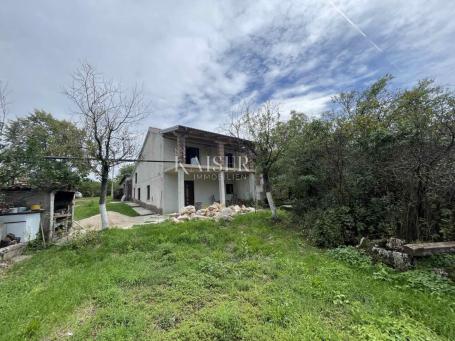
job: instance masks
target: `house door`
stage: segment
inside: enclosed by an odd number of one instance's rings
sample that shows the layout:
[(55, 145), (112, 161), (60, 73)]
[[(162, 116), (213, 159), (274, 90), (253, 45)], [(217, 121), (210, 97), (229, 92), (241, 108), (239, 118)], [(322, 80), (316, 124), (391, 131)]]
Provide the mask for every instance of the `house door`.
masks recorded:
[(192, 205), (194, 205), (194, 181), (184, 181), (184, 190), (185, 206)]

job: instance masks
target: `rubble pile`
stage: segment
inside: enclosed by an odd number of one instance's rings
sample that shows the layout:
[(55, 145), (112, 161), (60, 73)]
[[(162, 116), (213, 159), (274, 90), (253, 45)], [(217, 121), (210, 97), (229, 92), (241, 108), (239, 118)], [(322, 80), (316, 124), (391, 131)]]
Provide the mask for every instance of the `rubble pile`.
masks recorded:
[(202, 220), (206, 219), (223, 220), (231, 220), (234, 215), (247, 213), (256, 211), (254, 207), (247, 207), (244, 205), (233, 205), (226, 207), (216, 202), (213, 203), (213, 204), (204, 209), (195, 210), (197, 209), (192, 205), (184, 207), (181, 211), (180, 214), (176, 214), (170, 218), (171, 221), (177, 223), (188, 220)]
[(0, 248), (5, 247), (16, 244), (20, 243), (21, 238), (20, 237), (16, 237), (13, 233), (8, 233), (4, 238), (0, 240)]

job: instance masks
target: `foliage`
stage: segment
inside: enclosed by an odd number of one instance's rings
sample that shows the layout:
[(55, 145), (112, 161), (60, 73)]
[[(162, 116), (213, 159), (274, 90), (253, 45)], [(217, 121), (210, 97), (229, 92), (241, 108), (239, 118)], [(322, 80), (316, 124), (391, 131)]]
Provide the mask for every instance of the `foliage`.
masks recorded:
[(286, 124), (280, 120), (280, 113), (277, 106), (268, 102), (253, 110), (248, 106), (241, 108), (237, 114), (231, 117), (231, 121), (227, 129), (229, 135), (236, 137), (241, 149), (248, 151), (249, 157), (253, 158), (258, 174), (261, 174), (264, 185), (264, 191), (266, 195), (267, 202), (272, 212), (272, 217), (276, 219), (276, 207), (273, 198), (271, 177), (279, 160), (286, 149), (290, 134), (293, 130)]
[(455, 286), (446, 278), (440, 276), (430, 271), (418, 270), (414, 270), (396, 274), (394, 277), (398, 280), (402, 281), (405, 287), (429, 292), (434, 295), (439, 295), (442, 293), (448, 293), (455, 294)]
[(92, 197), (99, 196), (100, 190), (100, 185), (99, 181), (92, 180), (87, 178), (80, 182), (78, 186), (76, 188), (78, 191), (82, 193), (83, 197)]
[(83, 146), (84, 132), (70, 122), (54, 118), (51, 114), (38, 110), (28, 116), (11, 121), (6, 128), (6, 148), (0, 153), (0, 183), (6, 185), (24, 181), (34, 187), (43, 188), (54, 187), (75, 187), (90, 170), (90, 165), (80, 159), (68, 160), (49, 160), (44, 157), (55, 155), (79, 158), (83, 158)]
[(455, 113), (455, 95), (425, 79), (407, 91), (389, 90), (388, 84), (391, 78), (386, 76), (362, 92), (342, 93), (334, 98), (334, 110), (325, 114), (321, 118), (310, 120), (302, 114), (294, 113), (288, 124), (295, 132), (288, 146), (286, 154), (280, 161), (281, 174), (273, 179), (280, 189), (287, 187), (294, 204), (296, 214), (304, 219), (304, 230), (320, 245), (327, 246), (356, 243), (363, 235), (373, 238), (392, 236), (397, 236), (407, 240), (451, 240), (455, 234)]
[(119, 169), (118, 174), (116, 177), (116, 182), (119, 183), (124, 176), (131, 175), (133, 174), (135, 167), (135, 165), (130, 163), (128, 164), (122, 164)]
[[(99, 197), (100, 193), (100, 183), (101, 182), (87, 178), (83, 180), (76, 186), (76, 189), (80, 192), (81, 192), (84, 197)], [(107, 193), (110, 194), (111, 190), (111, 184), (112, 182), (110, 178), (107, 183), (108, 185), (108, 189)], [(114, 186), (114, 193), (115, 191), (116, 186)]]
[[(99, 199), (96, 197), (89, 197), (76, 200), (75, 215), (75, 220), (79, 220), (93, 216), (99, 213), (99, 207), (98, 203)], [(139, 215), (132, 207), (125, 203), (121, 202), (113, 202), (109, 198), (106, 205), (107, 211), (111, 211), (126, 215), (132, 217)]]
[(334, 258), (345, 262), (351, 265), (355, 266), (359, 268), (367, 268), (371, 266), (371, 261), (370, 257), (357, 249), (351, 246), (347, 246), (345, 247), (339, 247), (328, 251), (328, 254)]
[(425, 292), (438, 297), (445, 294), (455, 294), (455, 285), (447, 278), (441, 276), (433, 272), (430, 265), (449, 266), (453, 266), (452, 257), (438, 257), (429, 263), (419, 264), (417, 269), (404, 272), (398, 272), (382, 264), (373, 264), (370, 257), (362, 251), (350, 246), (344, 246), (329, 250), (327, 254), (336, 259), (342, 261), (357, 269), (363, 269), (372, 271), (372, 277), (377, 280), (393, 283), (398, 288), (411, 288)]
[(447, 292), (437, 299), (426, 290), (403, 286), (397, 289), (397, 283), (373, 279), (371, 269), (350, 265), (302, 242), (299, 232), (283, 224), (284, 218), (271, 226), (269, 213), (259, 212), (237, 217), (222, 228), (212, 221), (191, 221), (179, 224), (166, 223), (139, 227), (127, 230), (112, 229), (96, 233), (76, 245), (56, 246), (37, 252), (33, 257), (15, 265), (4, 273), (0, 282), (0, 338), (7, 340), (63, 339), (71, 332), (73, 340), (102, 339), (171, 340), (322, 340), (388, 339), (415, 340), (423, 339), (440, 340), (454, 339), (455, 295)]
[(89, 247), (93, 247), (100, 244), (101, 240), (101, 238), (100, 234), (96, 231), (86, 231), (88, 232), (81, 233), (78, 235), (74, 236), (70, 242), (66, 245), (64, 246), (73, 249), (85, 249)]

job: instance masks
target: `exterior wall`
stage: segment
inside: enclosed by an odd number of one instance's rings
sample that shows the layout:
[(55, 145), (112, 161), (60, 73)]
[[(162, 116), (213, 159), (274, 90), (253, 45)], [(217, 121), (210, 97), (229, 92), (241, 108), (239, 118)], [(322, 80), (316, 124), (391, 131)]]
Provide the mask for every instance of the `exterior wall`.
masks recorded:
[(253, 192), (254, 194), (254, 189), (250, 189), (250, 184), (249, 177), (247, 174), (246, 176), (235, 180), (229, 182), (234, 184), (234, 195), (235, 195), (237, 199), (244, 200), (250, 200), (254, 199), (252, 195)]
[[(164, 181), (163, 174), (164, 168), (162, 163), (138, 162), (132, 176), (133, 200), (150, 209), (159, 212), (161, 211), (163, 204), (163, 191)], [(154, 128), (149, 128), (145, 143), (142, 152), (141, 157), (145, 159), (158, 160), (163, 160), (163, 138), (158, 129)], [(150, 186), (150, 199), (147, 198), (147, 186)], [(140, 201), (138, 197), (138, 190), (140, 187)]]
[(202, 207), (206, 207), (213, 203), (212, 200), (213, 196), (218, 203), (220, 199), (219, 194), (219, 180), (215, 177), (207, 177), (204, 179), (196, 179), (192, 176), (188, 176), (188, 180), (194, 180), (194, 191), (195, 203), (200, 201)]
[[(137, 162), (135, 171), (132, 175), (132, 194), (133, 200), (143, 206), (161, 213), (172, 213), (178, 211), (178, 199), (177, 176), (176, 172), (165, 173), (165, 170), (174, 167), (174, 164), (168, 163), (157, 163)], [(176, 140), (163, 137), (158, 128), (149, 128), (144, 146), (140, 156), (145, 159), (164, 160), (174, 161), (175, 159), (177, 145)], [(194, 173), (185, 175), (185, 180), (194, 180), (194, 189), (195, 203), (200, 202), (203, 207), (211, 204), (211, 199), (214, 195), (216, 201), (220, 201), (219, 192), (219, 181), (215, 173), (208, 177), (202, 179), (195, 177)], [(190, 139), (186, 139), (186, 147), (194, 147), (199, 148), (200, 164), (206, 167), (208, 159), (210, 165), (214, 166), (213, 159), (218, 153), (218, 148), (214, 141), (213, 146), (211, 146), (195, 142)], [(231, 181), (234, 185), (235, 198), (243, 200), (249, 200), (254, 196), (255, 190), (255, 182), (253, 181), (253, 189), (246, 173), (246, 179), (241, 180)], [(238, 167), (238, 156), (244, 155), (242, 153), (226, 148), (224, 153), (232, 153), (235, 159), (234, 167)], [(150, 185), (150, 199), (147, 201), (147, 186)], [(141, 196), (140, 200), (138, 200), (138, 188), (140, 188)], [(226, 183), (229, 183), (229, 175), (226, 175)], [(137, 182), (135, 174), (137, 172)]]
[(163, 213), (172, 213), (178, 211), (178, 197), (177, 178), (177, 174), (171, 173), (173, 174), (164, 174), (164, 188), (163, 197), (164, 201), (163, 202)]

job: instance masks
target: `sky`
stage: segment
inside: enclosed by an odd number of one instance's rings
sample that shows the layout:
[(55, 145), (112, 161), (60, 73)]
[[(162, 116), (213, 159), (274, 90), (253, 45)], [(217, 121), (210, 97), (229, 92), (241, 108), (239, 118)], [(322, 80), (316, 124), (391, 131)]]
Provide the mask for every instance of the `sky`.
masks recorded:
[(62, 92), (71, 82), (71, 73), (84, 61), (90, 63), (107, 78), (115, 80), (127, 88), (138, 84), (144, 87), (144, 95), (150, 103), (150, 113), (138, 129), (145, 131), (147, 126), (163, 128), (178, 124), (214, 131), (243, 100), (256, 105), (270, 100), (278, 104), (284, 119), (293, 109), (315, 117), (330, 108), (331, 97), (340, 92), (364, 88), (385, 74), (393, 74), (393, 87), (402, 88), (412, 86), (420, 79), (429, 78), (446, 87), (455, 89), (455, 1), (323, 0), (317, 1), (257, 0), (253, 1), (201, 0), (182, 1), (122, 0), (39, 0), (2, 0), (0, 8), (0, 80), (8, 83), (11, 118), (26, 115), (36, 109), (46, 110), (61, 118), (75, 120), (74, 107)]

